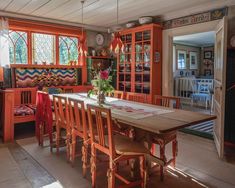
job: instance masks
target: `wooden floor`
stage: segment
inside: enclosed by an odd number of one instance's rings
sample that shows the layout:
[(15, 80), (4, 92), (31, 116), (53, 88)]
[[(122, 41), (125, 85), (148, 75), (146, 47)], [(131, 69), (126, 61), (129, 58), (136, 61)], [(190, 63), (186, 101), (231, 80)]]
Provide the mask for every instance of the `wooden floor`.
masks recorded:
[[(10, 187), (12, 188), (16, 187), (18, 188), (37, 187), (76, 188), (74, 187), (85, 188), (91, 187), (89, 174), (86, 180), (82, 177), (81, 164), (81, 158), (77, 158), (75, 166), (73, 169), (66, 161), (65, 156), (65, 151), (61, 151), (61, 153), (58, 157), (55, 153), (51, 154), (48, 147), (42, 148), (38, 146), (34, 137), (33, 138), (29, 138), (18, 140), (16, 144), (11, 144), (5, 145), (1, 144), (0, 149), (1, 168), (0, 173), (0, 188)], [(231, 154), (228, 155), (229, 162), (219, 160), (216, 153), (213, 141), (182, 133), (179, 133), (179, 154), (177, 160), (177, 168), (173, 169), (169, 167), (166, 171), (166, 177), (164, 182), (160, 182), (158, 171), (150, 177), (148, 187), (168, 188), (211, 187), (227, 188), (231, 187), (235, 187), (235, 155)], [(107, 187), (106, 176), (106, 170), (107, 164), (98, 167), (102, 173), (98, 175), (98, 188), (103, 188)], [(123, 173), (127, 173), (126, 169)]]

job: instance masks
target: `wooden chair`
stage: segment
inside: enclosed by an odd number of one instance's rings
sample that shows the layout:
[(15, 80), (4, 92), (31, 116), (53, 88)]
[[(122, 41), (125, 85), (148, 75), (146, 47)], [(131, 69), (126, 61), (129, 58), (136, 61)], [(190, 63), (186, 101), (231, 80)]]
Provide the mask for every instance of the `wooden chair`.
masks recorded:
[(116, 90), (110, 93), (109, 94), (110, 97), (112, 97), (120, 99), (124, 99), (124, 93), (125, 92)]
[(35, 117), (36, 121), (36, 137), (38, 138), (38, 142), (40, 146), (43, 146), (44, 142), (44, 137), (47, 136), (48, 136), (50, 141), (50, 145), (51, 145), (53, 140), (52, 136), (53, 128), (53, 119), (51, 101), (48, 93), (40, 91), (38, 91), (37, 94), (36, 106), (37, 108)]
[(70, 160), (73, 166), (75, 158), (75, 157), (79, 155), (76, 155), (76, 151), (77, 137), (81, 138), (83, 140), (82, 153), (82, 160), (83, 166), (82, 164), (83, 171), (83, 175), (85, 178), (87, 166), (87, 160), (88, 156), (87, 154), (89, 139), (88, 141), (87, 129), (87, 125), (86, 114), (84, 104), (84, 102), (80, 100), (74, 99), (69, 98), (68, 101), (69, 114), (70, 124), (71, 135), (72, 139), (71, 146), (71, 153)]
[(160, 104), (161, 106), (168, 107), (172, 107), (178, 109), (180, 108), (180, 98), (173, 96), (165, 96), (155, 95), (154, 98), (154, 103), (155, 105)]
[[(93, 188), (96, 186), (96, 170), (97, 150), (109, 156), (109, 168), (107, 173), (108, 179), (108, 188), (112, 188), (116, 187), (115, 184), (115, 179), (117, 178), (123, 182), (127, 185), (121, 187), (127, 187), (140, 185), (145, 188), (146, 180), (145, 157), (149, 152), (144, 146), (140, 144), (135, 142), (128, 138), (120, 135), (113, 135), (113, 129), (110, 109), (103, 108), (98, 106), (90, 105), (88, 103), (87, 108), (90, 134), (91, 142), (91, 163), (92, 185)], [(117, 173), (117, 166), (119, 162), (128, 160), (134, 158), (139, 158), (140, 162), (140, 167), (141, 179), (134, 182), (130, 182), (125, 178)], [(109, 134), (104, 135), (106, 129)], [(95, 119), (93, 118), (95, 115)]]
[(74, 92), (73, 88), (65, 88), (63, 89), (64, 93), (74, 93)]
[[(155, 144), (158, 144), (160, 148), (160, 158), (166, 162), (165, 166), (166, 166), (172, 163), (173, 165), (173, 167), (175, 167), (176, 159), (178, 149), (177, 136), (177, 132), (175, 131), (173, 131), (167, 134), (157, 134), (153, 140), (154, 145)], [(178, 109), (180, 108), (180, 98), (172, 96), (163, 96), (155, 95), (154, 98), (154, 104), (159, 105), (166, 107), (170, 107)], [(166, 159), (165, 151), (165, 147), (168, 143), (172, 143), (172, 158), (169, 160)], [(164, 171), (163, 166), (160, 166), (160, 177), (162, 181), (164, 178)], [(154, 148), (153, 151), (154, 153)]]
[[(71, 135), (71, 131), (69, 125), (69, 124), (68, 103), (67, 98), (62, 96), (53, 95), (53, 103), (55, 116), (56, 130), (56, 142), (55, 140), (56, 153), (59, 154), (59, 149), (60, 147), (64, 147), (66, 143), (67, 153), (67, 159), (69, 162), (70, 156), (70, 151)], [(61, 131), (63, 128), (66, 132), (66, 139), (62, 138)], [(53, 145), (52, 147), (51, 145), (51, 151), (52, 149)]]
[(146, 95), (144, 94), (129, 92), (128, 91), (126, 98), (128, 100), (136, 102), (145, 103), (146, 101)]

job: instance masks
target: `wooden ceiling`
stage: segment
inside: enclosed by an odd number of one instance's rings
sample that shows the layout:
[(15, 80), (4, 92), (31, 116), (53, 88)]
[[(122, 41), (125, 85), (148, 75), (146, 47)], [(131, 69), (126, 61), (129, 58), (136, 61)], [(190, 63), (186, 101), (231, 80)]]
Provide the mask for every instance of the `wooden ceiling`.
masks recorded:
[[(181, 16), (191, 14), (196, 11), (198, 12), (210, 9), (217, 8), (224, 6), (230, 6), (231, 4), (235, 4), (235, 0), (119, 0), (119, 23), (125, 23), (132, 20), (137, 20), (141, 16), (155, 16), (159, 15), (167, 19)], [(34, 18), (41, 18), (51, 20), (62, 21), (70, 23), (77, 24), (81, 23), (81, 4), (80, 0), (0, 0), (0, 15), (4, 15), (25, 16), (29, 16), (33, 19)], [(110, 27), (116, 24), (116, 0), (86, 0), (84, 7), (84, 23), (88, 25), (96, 26), (106, 28)]]

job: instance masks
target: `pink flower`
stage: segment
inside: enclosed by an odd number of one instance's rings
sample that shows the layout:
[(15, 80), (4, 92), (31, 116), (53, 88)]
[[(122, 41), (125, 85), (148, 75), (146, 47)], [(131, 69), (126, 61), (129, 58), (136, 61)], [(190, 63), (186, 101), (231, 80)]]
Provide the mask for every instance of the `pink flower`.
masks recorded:
[(103, 70), (105, 71), (100, 71), (100, 78), (104, 80), (107, 80), (109, 76), (109, 74), (107, 70)]

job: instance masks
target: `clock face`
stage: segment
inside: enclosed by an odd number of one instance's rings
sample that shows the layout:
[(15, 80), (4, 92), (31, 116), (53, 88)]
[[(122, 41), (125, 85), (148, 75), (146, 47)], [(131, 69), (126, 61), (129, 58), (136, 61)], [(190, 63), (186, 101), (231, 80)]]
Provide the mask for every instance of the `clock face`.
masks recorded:
[(96, 41), (97, 45), (103, 45), (104, 43), (104, 36), (101, 34), (97, 34), (96, 37)]

